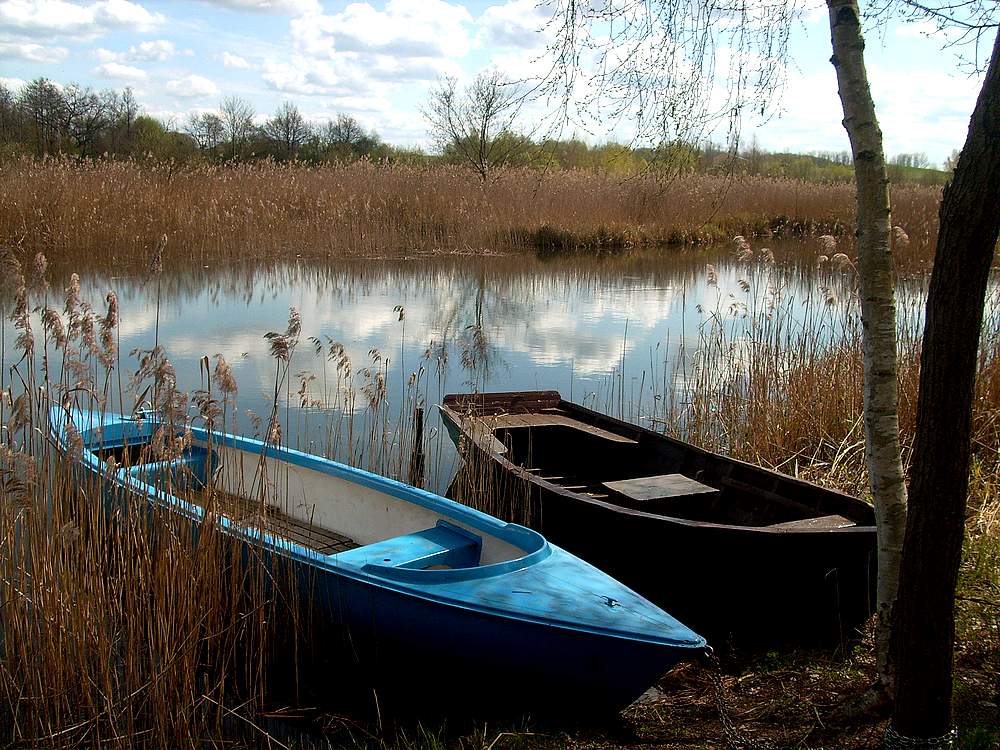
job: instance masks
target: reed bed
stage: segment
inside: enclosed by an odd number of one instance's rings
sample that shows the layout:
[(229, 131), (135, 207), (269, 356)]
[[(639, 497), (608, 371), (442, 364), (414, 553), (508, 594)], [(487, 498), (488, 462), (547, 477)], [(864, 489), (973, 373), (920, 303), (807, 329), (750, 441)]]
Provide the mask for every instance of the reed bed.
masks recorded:
[[(718, 175), (687, 175), (667, 182), (652, 173), (626, 178), (588, 171), (511, 169), (486, 186), (468, 170), (443, 164), (427, 167), (360, 162), (317, 166), (265, 162), (221, 165), (152, 164), (126, 161), (53, 159), (12, 161), (0, 166), (0, 242), (18, 246), (28, 238), (55, 263), (81, 272), (90, 261), (125, 272), (143, 267), (159, 236), (169, 236), (165, 257), (176, 264), (298, 257), (371, 256), (447, 252), (509, 252), (531, 247), (543, 253), (583, 250), (614, 251), (636, 247), (701, 244), (742, 235), (749, 237), (812, 233), (850, 236), (854, 213), (854, 187), (850, 184)], [(895, 219), (914, 241), (897, 259), (902, 270), (929, 266), (935, 238), (939, 189), (908, 185), (894, 188)]]
[[(772, 264), (755, 260), (743, 264), (738, 294), (719, 295), (715, 307), (697, 306), (701, 322), (695, 351), (686, 351), (683, 345), (650, 352), (650, 368), (628, 374), (631, 387), (617, 370), (601, 392), (587, 394), (588, 405), (726, 454), (866, 496), (868, 489), (863, 447), (863, 390), (862, 335), (855, 275), (829, 269), (814, 276), (815, 287), (803, 297), (790, 294)], [(990, 473), (1000, 469), (1000, 286), (994, 286), (988, 299), (981, 338), (973, 417), (973, 442), (977, 471)], [(915, 435), (924, 295), (923, 283), (898, 289), (899, 414), (905, 464)], [(971, 503), (973, 507), (994, 498), (983, 484)], [(708, 266), (709, 283), (715, 268)]]
[[(249, 559), (207, 516), (195, 535), (176, 517), (120, 503), (108, 510), (100, 499), (107, 488), (99, 481), (85, 483), (47, 437), (49, 406), (63, 404), (121, 412), (146, 399), (181, 434), (189, 418), (233, 429), (238, 388), (223, 360), (204, 361), (203, 387), (190, 395), (177, 392), (171, 363), (156, 343), (138, 354), (134, 376), (118, 350), (117, 298), (110, 293), (100, 305), (86, 305), (72, 276), (64, 293), (48, 288), (45, 258), (37, 255), (28, 272), (8, 257), (3, 314), (11, 319), (15, 338), (0, 341), (2, 359), (0, 551), (0, 724), (5, 742), (30, 746), (172, 746), (268, 743), (257, 716), (271, 698), (273, 674), (295, 672), (308, 636), (283, 571), (262, 560)], [(771, 259), (758, 247), (748, 259), (739, 246), (740, 293), (720, 296), (716, 305), (688, 311), (702, 320), (694, 350), (667, 343), (651, 353), (648, 370), (611, 373), (605, 386), (582, 397), (586, 404), (703, 445), (857, 494), (868, 493), (862, 443), (860, 331), (850, 269), (815, 271), (816, 289), (805, 301), (788, 295)], [(319, 443), (300, 446), (418, 484), (424, 472), (410, 461), (418, 444), (432, 457), (425, 467), (430, 485), (444, 468), (434, 457), (433, 440), (415, 429), (415, 410), (441, 399), (447, 348), (429, 345), (398, 394), (387, 391), (390, 352), (405, 341), (405, 310), (398, 307), (399, 339), (369, 352), (367, 362), (352, 364), (339, 343), (326, 339), (299, 340), (302, 324), (293, 311), (284, 330), (268, 334), (275, 367), (271, 410), (256, 417), (258, 435), (294, 445), (305, 435), (323, 435)], [(974, 454), (960, 626), (988, 665), (1000, 660), (995, 604), (1000, 537), (1000, 290), (993, 290), (984, 324), (974, 414)], [(914, 432), (920, 332), (920, 292), (901, 295), (900, 354), (901, 427), (907, 452)], [(473, 467), (456, 486), (467, 501), (515, 521), (530, 518), (531, 508), (518, 490)], [(453, 343), (471, 388), (484, 387), (489, 321), (481, 321)], [(320, 360), (319, 369), (299, 370), (304, 357)]]
[[(310, 672), (312, 655), (334, 639), (328, 623), (316, 622), (292, 563), (247, 546), (217, 523), (222, 512), (243, 529), (266, 528), (271, 505), (263, 462), (237, 518), (229, 507), (233, 501), (208, 486), (195, 490), (185, 478), (164, 474), (161, 489), (205, 507), (205, 515), (195, 523), (170, 510), (139, 502), (109, 479), (79, 470), (84, 425), (69, 425), (60, 444), (50, 434), (51, 410), (151, 414), (162, 424), (138, 458), (129, 452), (104, 458), (108, 474), (141, 462), (179, 457), (189, 442), (191, 425), (236, 431), (239, 387), (226, 360), (202, 358), (201, 387), (189, 393), (178, 390), (176, 370), (157, 340), (125, 357), (119, 350), (118, 297), (110, 291), (101, 305), (81, 298), (79, 277), (72, 273), (65, 290), (52, 290), (44, 254), (24, 260), (2, 250), (0, 308), (12, 325), (0, 327), (0, 425), (0, 743), (32, 747), (192, 747), (221, 742), (242, 747), (273, 743), (259, 716), (265, 707), (298, 705), (321, 689), (326, 695), (333, 675)], [(271, 408), (250, 419), (255, 432), (270, 443), (299, 444), (301, 436), (314, 434), (308, 420), (321, 419), (322, 446), (307, 446), (385, 474), (420, 482), (424, 467), (413, 462), (415, 404), (422, 403), (423, 367), (406, 384), (402, 395), (410, 416), (398, 419), (388, 413), (385, 383), (389, 360), (374, 349), (357, 373), (336, 341), (300, 341), (301, 319), (293, 308), (286, 329), (263, 334), (275, 363)], [(322, 374), (292, 373), (290, 368), (300, 342), (323, 360)], [(355, 709), (371, 698), (345, 694)], [(159, 278), (162, 257), (150, 269)]]
[[(179, 455), (192, 419), (223, 425), (235, 386), (221, 361), (205, 389), (189, 395), (176, 391), (174, 369), (159, 346), (141, 353), (135, 377), (125, 378), (117, 348), (117, 298), (110, 292), (100, 312), (81, 298), (76, 275), (56, 303), (47, 282), (45, 256), (37, 255), (28, 274), (12, 254), (3, 257), (3, 274), (14, 304), (7, 308), (17, 338), (0, 342), (4, 373), (0, 401), (0, 490), (0, 737), (5, 745), (39, 747), (193, 747), (219, 740), (252, 743), (263, 734), (254, 719), (278, 672), (293, 672), (300, 613), (289, 566), (254, 554), (219, 528), (210, 493), (204, 518), (193, 523), (170, 511), (136, 502), (106, 478), (82, 472), (75, 463), (83, 447), (79, 427), (70, 423), (59, 446), (50, 435), (50, 408), (119, 411), (139, 393), (165, 426), (156, 432), (150, 448), (157, 460)], [(129, 465), (128, 455), (115, 464), (108, 457), (107, 472)], [(182, 492), (166, 476), (166, 492)], [(244, 520), (251, 526), (261, 521), (253, 514)]]

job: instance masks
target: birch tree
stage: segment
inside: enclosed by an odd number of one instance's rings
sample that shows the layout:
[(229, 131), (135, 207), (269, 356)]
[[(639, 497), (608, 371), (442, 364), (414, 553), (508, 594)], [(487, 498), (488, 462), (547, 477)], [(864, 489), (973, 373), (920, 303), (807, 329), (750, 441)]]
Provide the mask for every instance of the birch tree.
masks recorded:
[(876, 517), (878, 553), (876, 652), (879, 687), (890, 694), (893, 686), (892, 638), (892, 616), (897, 594), (906, 520), (906, 487), (899, 439), (897, 377), (897, 325), (891, 244), (891, 208), (882, 137), (871, 95), (864, 59), (864, 44), (858, 0), (827, 0), (833, 52), (831, 61), (836, 71), (844, 116), (843, 123), (851, 142), (856, 187), (858, 270), (863, 338), (865, 452)]
[[(667, 0), (636, 4), (609, 3), (586, 6), (567, 0), (560, 4), (551, 25), (557, 41), (552, 47), (558, 76), (546, 89), (561, 88), (567, 103), (576, 89), (584, 88), (583, 104), (592, 111), (598, 98), (610, 98), (613, 117), (631, 116), (640, 137), (665, 142), (698, 140), (707, 131), (725, 124), (734, 143), (747, 110), (764, 119), (771, 115), (783, 86), (790, 30), (800, 8), (796, 2), (724, 4), (713, 0)], [(878, 543), (877, 648), (879, 682), (887, 691), (891, 686), (891, 614), (896, 595), (905, 524), (906, 492), (899, 445), (896, 379), (896, 319), (890, 238), (891, 216), (884, 150), (864, 65), (863, 44), (857, 0), (828, 0), (831, 33), (846, 130), (851, 141), (857, 187), (857, 228), (864, 364), (864, 419), (871, 494), (875, 505)], [(580, 58), (591, 59), (599, 74), (580, 87)], [(727, 71), (717, 71), (716, 62), (723, 47), (729, 62)]]

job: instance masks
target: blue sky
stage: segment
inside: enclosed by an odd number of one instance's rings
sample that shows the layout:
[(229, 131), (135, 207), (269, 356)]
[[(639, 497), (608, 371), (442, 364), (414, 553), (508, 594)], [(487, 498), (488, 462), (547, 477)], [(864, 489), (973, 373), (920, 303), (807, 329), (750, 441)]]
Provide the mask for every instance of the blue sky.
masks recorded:
[[(301, 0), (0, 0), (0, 78), (10, 87), (39, 76), (101, 88), (132, 87), (147, 112), (180, 125), (190, 113), (215, 109), (224, 95), (236, 95), (251, 101), (263, 118), (285, 101), (293, 101), (309, 119), (321, 122), (339, 112), (351, 113), (392, 143), (428, 146), (427, 126), (418, 109), (440, 75), (454, 75), (465, 81), (490, 64), (519, 79), (541, 69), (546, 11), (533, 0), (446, 2), (442, 0), (372, 0), (352, 3)], [(962, 144), (979, 85), (978, 77), (970, 77), (927, 24), (892, 24), (867, 34), (870, 75), (889, 154), (920, 151), (938, 164)], [(768, 150), (837, 151), (847, 149), (830, 52), (826, 15), (822, 5), (806, 6), (793, 30), (787, 84), (779, 102), (771, 102), (781, 115), (762, 124), (749, 121), (743, 127), (743, 141), (753, 136)], [(612, 129), (594, 122), (586, 136), (591, 142), (630, 138), (629, 124), (618, 122)], [(527, 121), (546, 114), (545, 102), (535, 102), (523, 112)]]

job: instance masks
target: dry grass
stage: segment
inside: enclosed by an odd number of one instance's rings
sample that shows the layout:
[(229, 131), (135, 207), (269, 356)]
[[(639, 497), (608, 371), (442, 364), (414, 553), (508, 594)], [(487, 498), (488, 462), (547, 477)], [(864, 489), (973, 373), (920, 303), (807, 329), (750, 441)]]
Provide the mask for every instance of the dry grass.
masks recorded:
[[(513, 170), (485, 189), (470, 171), (455, 167), (384, 166), (365, 162), (320, 166), (257, 163), (228, 166), (130, 163), (116, 161), (27, 160), (0, 165), (0, 243), (18, 245), (30, 239), (32, 249), (44, 251), (54, 263), (78, 270), (90, 261), (125, 271), (144, 266), (161, 234), (169, 237), (165, 260), (190, 263), (303, 256), (378, 256), (418, 252), (494, 252), (534, 246), (543, 251), (618, 249), (639, 246), (716, 241), (738, 235), (817, 233), (850, 234), (854, 211), (854, 186), (785, 180), (694, 175), (665, 184), (652, 175), (624, 179), (590, 172)], [(938, 189), (904, 185), (894, 191), (895, 221), (904, 226), (914, 242), (898, 259), (902, 267), (917, 268), (930, 262), (936, 230)]]
[[(78, 284), (71, 283), (65, 299), (53, 304), (45, 279), (45, 259), (38, 258), (27, 280), (15, 260), (6, 257), (2, 277), (14, 290), (13, 324), (18, 338), (0, 342), (0, 354), (5, 364), (0, 411), (3, 433), (0, 442), (0, 635), (0, 742), (14, 746), (193, 747), (222, 736), (238, 739), (259, 735), (252, 718), (262, 703), (275, 634), (286, 623), (295, 628), (297, 612), (294, 597), (276, 597), (274, 584), (290, 572), (278, 561), (264, 561), (219, 529), (211, 513), (196, 522), (134, 500), (108, 479), (81, 471), (72, 458), (83, 448), (78, 431), (67, 430), (65, 451), (56, 447), (49, 434), (49, 406), (58, 405), (120, 412), (124, 396), (117, 351), (117, 301), (109, 293), (106, 312), (98, 313), (79, 298)], [(172, 366), (157, 350), (146, 360), (160, 417), (171, 421), (186, 411), (187, 398), (173, 390)], [(42, 304), (43, 331), (32, 330), (31, 308)], [(199, 403), (201, 417), (217, 407), (204, 398)], [(178, 449), (168, 440), (162, 458)]]
[[(865, 497), (868, 489), (863, 447), (863, 377), (859, 304), (852, 272), (834, 274), (821, 270), (813, 277), (814, 293), (805, 299), (792, 296), (781, 286), (780, 277), (765, 263), (745, 263), (740, 280), (743, 294), (720, 298), (715, 309), (699, 309), (702, 321), (696, 351), (675, 351), (677, 366), (667, 369), (668, 356), (637, 376), (648, 386), (638, 402), (631, 393), (624, 414), (627, 419), (648, 420), (676, 436), (741, 459), (765, 465)], [(1000, 289), (995, 289), (988, 300), (982, 335), (973, 416), (973, 441), (980, 474), (987, 479), (974, 485), (970, 506), (978, 509), (989, 497), (984, 495), (1000, 465)], [(915, 435), (923, 295), (919, 290), (899, 290), (899, 416), (905, 463)], [(613, 409), (616, 401), (612, 386), (611, 398), (595, 397), (596, 406)]]

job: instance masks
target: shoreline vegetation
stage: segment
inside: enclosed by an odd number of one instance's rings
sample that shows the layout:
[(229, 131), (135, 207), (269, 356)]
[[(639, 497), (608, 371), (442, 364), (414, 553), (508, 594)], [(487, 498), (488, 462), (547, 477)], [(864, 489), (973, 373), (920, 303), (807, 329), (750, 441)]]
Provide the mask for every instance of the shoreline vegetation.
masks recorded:
[[(103, 488), (80, 486), (64, 456), (45, 436), (48, 405), (75, 402), (125, 412), (149, 391), (164, 420), (235, 420), (238, 386), (221, 355), (212, 371), (205, 352), (203, 389), (184, 394), (156, 335), (136, 364), (121, 357), (118, 300), (111, 290), (103, 307), (81, 301), (78, 272), (96, 268), (110, 276), (157, 274), (157, 322), (161, 270), (294, 262), (446, 255), (583, 255), (694, 251), (725, 243), (746, 266), (745, 299), (734, 298), (703, 314), (697, 350), (680, 357), (691, 371), (649, 370), (649, 401), (626, 394), (625, 373), (613, 373), (593, 404), (705, 446), (866, 497), (868, 488), (861, 423), (861, 336), (854, 289), (839, 303), (835, 291), (821, 286), (800, 328), (765, 270), (775, 261), (770, 242), (803, 236), (802, 261), (848, 271), (854, 251), (855, 190), (847, 154), (795, 155), (674, 143), (655, 150), (571, 140), (536, 143), (511, 131), (499, 134), (511, 156), (486, 177), (458, 165), (454, 143), (437, 156), (390, 146), (346, 115), (317, 130), (289, 103), (259, 128), (249, 103), (231, 97), (177, 129), (142, 113), (131, 91), (99, 92), (38, 79), (16, 94), (0, 85), (0, 244), (13, 246), (20, 259), (5, 258), (0, 313), (11, 321), (0, 344), (0, 483), (0, 745), (16, 747), (253, 746), (419, 748), (718, 747), (723, 737), (710, 674), (692, 664), (670, 672), (652, 698), (627, 710), (618, 724), (576, 727), (547, 725), (543, 716), (518, 725), (400, 725), (333, 707), (299, 713), (268, 701), (274, 635), (296, 641), (298, 624), (264, 582), (264, 567), (246, 563), (209, 517), (196, 540), (178, 532), (176, 519), (128, 507), (110, 519), (93, 499)], [(1000, 739), (1000, 292), (993, 288), (981, 337), (965, 545), (957, 595), (955, 714), (961, 750), (994, 750)], [(787, 650), (748, 654), (730, 647), (720, 676), (739, 727), (775, 745), (814, 748), (879, 748), (887, 718), (874, 710), (860, 717), (845, 709), (875, 677), (871, 631), (833, 653)], [(273, 403), (256, 428), (291, 443), (307, 410), (309, 383), (324, 383), (315, 418), (327, 421), (333, 451), (346, 430), (351, 461), (401, 478), (413, 409), (437, 368), (431, 347), (393, 418), (386, 384), (389, 362), (376, 348), (355, 368), (338, 342), (309, 341), (323, 362), (322, 381), (304, 372), (296, 393), (290, 367), (302, 322), (293, 310), (276, 359)], [(923, 280), (932, 263), (944, 171), (928, 169), (925, 157), (902, 154), (891, 166), (895, 271)], [(901, 316), (899, 388), (904, 462), (913, 440), (920, 345), (917, 316)], [(341, 406), (357, 402), (366, 411), (358, 439)], [(484, 326), (470, 330), (470, 374)], [(164, 456), (177, 449), (184, 432), (163, 441)], [(298, 715), (309, 731), (301, 737), (288, 725)], [(49, 286), (52, 278), (69, 278), (65, 294)], [(337, 386), (329, 397), (326, 363)]]
[[(0, 411), (4, 502), (0, 507), (1, 648), (0, 723), (13, 746), (198, 746), (225, 741), (244, 746), (275, 745), (263, 728), (295, 747), (457, 748), (592, 747), (717, 748), (722, 736), (709, 674), (693, 665), (671, 672), (659, 686), (661, 693), (625, 712), (620, 725), (547, 726), (544, 716), (513, 726), (459, 724), (401, 725), (316, 711), (300, 714), (267, 704), (264, 683), (275, 603), (263, 586), (251, 585), (245, 600), (232, 594), (235, 553), (208, 527), (197, 541), (175, 534), (173, 519), (131, 512), (112, 525), (72, 480), (64, 460), (43, 435), (47, 404), (76, 398), (115, 411), (152, 382), (162, 414), (225, 423), (236, 414), (239, 387), (221, 358), (200, 392), (179, 393), (169, 353), (153, 348), (135, 363), (118, 352), (119, 311), (114, 293), (91, 308), (80, 297), (79, 278), (71, 277), (65, 294), (47, 283), (55, 275), (40, 255), (7, 261), (5, 309), (14, 330), (1, 346), (5, 367)], [(662, 430), (861, 495), (867, 486), (859, 427), (861, 366), (856, 304), (817, 294), (808, 325), (791, 331), (791, 312), (774, 292), (768, 261), (755, 256), (745, 267), (747, 300), (706, 311), (686, 397), (654, 390)], [(956, 698), (961, 750), (990, 750), (998, 739), (996, 700), (1000, 693), (1000, 591), (997, 587), (1000, 553), (1000, 296), (994, 291), (984, 327), (975, 410), (974, 451), (965, 555), (959, 583)], [(870, 635), (833, 653), (789, 651), (727, 654), (722, 675), (730, 709), (742, 730), (781, 746), (862, 748), (878, 746), (885, 721), (876, 714), (859, 721), (839, 713), (845, 701), (859, 694), (875, 674)], [(356, 369), (334, 342), (315, 356), (336, 366), (334, 398), (364, 403), (372, 418), (363, 443), (386, 447), (375, 470), (399, 475), (406, 463), (398, 458), (412, 426), (389, 417), (384, 373), (341, 384), (341, 373)], [(289, 360), (276, 359), (272, 420), (282, 421), (288, 442), (296, 429), (287, 407), (301, 397), (289, 375), (313, 355), (305, 340), (291, 363), (301, 322), (293, 311), (285, 337)], [(903, 326), (900, 380), (904, 443), (911, 443), (919, 338), (915, 329)], [(620, 402), (622, 413), (638, 419), (643, 402), (622, 401), (623, 374), (597, 407)], [(428, 383), (416, 380), (403, 397), (409, 407), (414, 403)], [(338, 420), (336, 402), (323, 395), (322, 419)], [(421, 370), (434, 372), (436, 354), (428, 349)], [(651, 371), (648, 379), (673, 382), (674, 373)], [(304, 739), (286, 736), (303, 724), (311, 731)], [(293, 730), (279, 720), (306, 716)], [(171, 544), (152, 543), (167, 533)]]
[[(838, 238), (842, 252), (853, 256), (854, 184), (847, 182), (809, 182), (799, 179), (690, 173), (668, 179), (648, 171), (626, 176), (601, 171), (510, 167), (486, 185), (469, 170), (449, 164), (418, 165), (361, 160), (313, 165), (302, 162), (250, 161), (219, 164), (53, 157), (11, 159), (0, 165), (0, 243), (44, 252), (54, 265), (78, 270), (82, 258), (125, 273), (143, 271), (159, 237), (169, 236), (164, 262), (212, 264), (222, 261), (258, 261), (302, 258), (385, 257), (450, 253), (493, 254), (531, 251), (539, 254), (620, 252), (636, 249), (689, 248), (730, 241), (737, 234), (752, 239), (831, 235)], [(938, 187), (904, 184), (893, 187), (893, 221), (904, 229), (911, 242), (895, 251), (896, 268), (900, 273), (920, 273), (931, 266), (937, 229)]]

